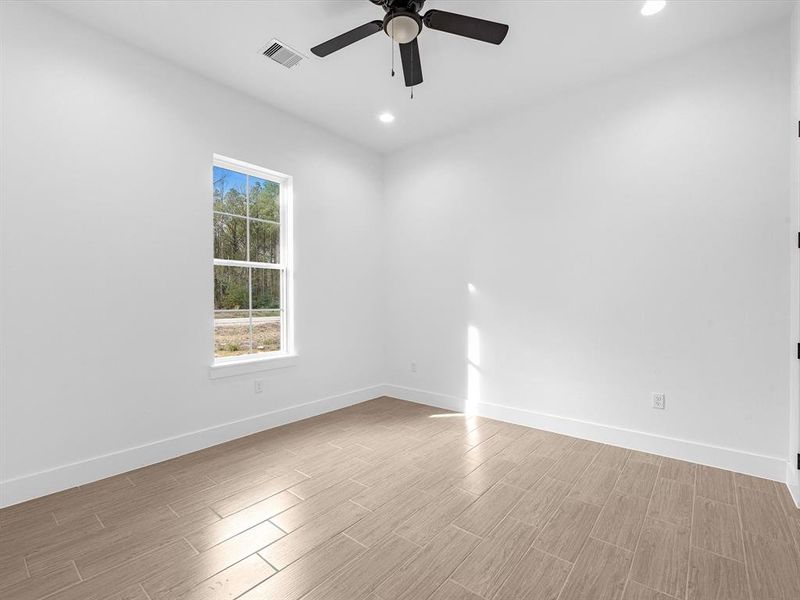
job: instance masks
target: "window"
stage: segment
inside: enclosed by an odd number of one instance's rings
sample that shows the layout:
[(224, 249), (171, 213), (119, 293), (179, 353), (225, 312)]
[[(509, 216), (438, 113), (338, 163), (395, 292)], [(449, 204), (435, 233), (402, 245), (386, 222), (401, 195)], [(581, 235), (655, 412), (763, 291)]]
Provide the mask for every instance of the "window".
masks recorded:
[(291, 200), (291, 178), (256, 166), (215, 155), (213, 168), (214, 294), (214, 350), (215, 364), (235, 362), (245, 359), (274, 357), (290, 354), (292, 350), (289, 313), (291, 304), (289, 270), (291, 251), (289, 223)]

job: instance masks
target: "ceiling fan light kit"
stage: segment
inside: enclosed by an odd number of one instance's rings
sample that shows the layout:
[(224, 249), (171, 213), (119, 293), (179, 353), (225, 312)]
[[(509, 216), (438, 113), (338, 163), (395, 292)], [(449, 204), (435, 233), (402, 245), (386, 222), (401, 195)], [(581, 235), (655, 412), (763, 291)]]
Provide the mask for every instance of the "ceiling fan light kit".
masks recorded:
[(325, 57), (382, 30), (395, 42), (399, 44), (406, 87), (418, 86), (423, 81), (418, 39), (424, 28), (431, 29), (497, 45), (503, 42), (509, 30), (508, 25), (439, 10), (430, 10), (424, 15), (420, 14), (426, 0), (369, 0), (374, 4), (381, 6), (386, 12), (384, 19), (370, 22), (329, 40), (311, 49), (312, 53), (319, 57)]
[(398, 12), (390, 17), (387, 13), (387, 17), (384, 21), (383, 28), (387, 35), (393, 39), (397, 44), (404, 44), (412, 42), (418, 36), (422, 29), (422, 19), (415, 13)]

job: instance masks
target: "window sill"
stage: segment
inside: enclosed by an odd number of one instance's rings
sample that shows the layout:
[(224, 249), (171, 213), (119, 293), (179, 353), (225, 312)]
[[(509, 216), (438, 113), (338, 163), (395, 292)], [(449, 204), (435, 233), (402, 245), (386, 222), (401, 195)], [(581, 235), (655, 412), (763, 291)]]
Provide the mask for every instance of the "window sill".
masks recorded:
[(263, 371), (287, 368), (295, 366), (297, 363), (298, 356), (294, 354), (284, 354), (284, 355), (246, 359), (228, 362), (217, 362), (209, 367), (209, 378), (216, 379), (245, 375), (252, 373)]

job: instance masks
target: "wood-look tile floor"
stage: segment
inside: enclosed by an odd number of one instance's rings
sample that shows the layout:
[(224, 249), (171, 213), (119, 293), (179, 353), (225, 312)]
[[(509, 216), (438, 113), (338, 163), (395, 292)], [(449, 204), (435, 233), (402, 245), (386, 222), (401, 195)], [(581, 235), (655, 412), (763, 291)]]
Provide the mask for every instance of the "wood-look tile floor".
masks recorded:
[(387, 398), (383, 398), (255, 435), (0, 511), (0, 598), (11, 600), (211, 600), (215, 599), (278, 600), (800, 600), (800, 514), (782, 484), (478, 417), (470, 417)]

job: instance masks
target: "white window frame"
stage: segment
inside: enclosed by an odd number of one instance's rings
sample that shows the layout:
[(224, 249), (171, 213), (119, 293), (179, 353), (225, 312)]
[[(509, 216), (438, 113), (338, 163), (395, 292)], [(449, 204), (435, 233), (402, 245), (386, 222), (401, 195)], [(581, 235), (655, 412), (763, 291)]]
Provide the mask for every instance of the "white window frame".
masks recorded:
[[(293, 180), (291, 176), (252, 164), (220, 155), (214, 153), (213, 166), (233, 171), (277, 183), (280, 187), (280, 208), (279, 226), (280, 244), (279, 249), (280, 263), (264, 263), (249, 261), (219, 259), (212, 255), (212, 279), (214, 266), (229, 266), (277, 270), (281, 271), (281, 304), (280, 308), (281, 330), (281, 350), (268, 352), (253, 353), (229, 357), (215, 357), (213, 335), (211, 339), (211, 354), (212, 358), (211, 373), (212, 378), (243, 374), (254, 371), (294, 366), (296, 357), (293, 332), (293, 250), (292, 229)], [(212, 298), (211, 308), (213, 321), (215, 317), (214, 303)], [(247, 246), (249, 250), (249, 226), (247, 226)], [(252, 340), (252, 314), (250, 310), (250, 324)], [(249, 201), (246, 216), (249, 222)], [(249, 288), (252, 295), (252, 281)]]

